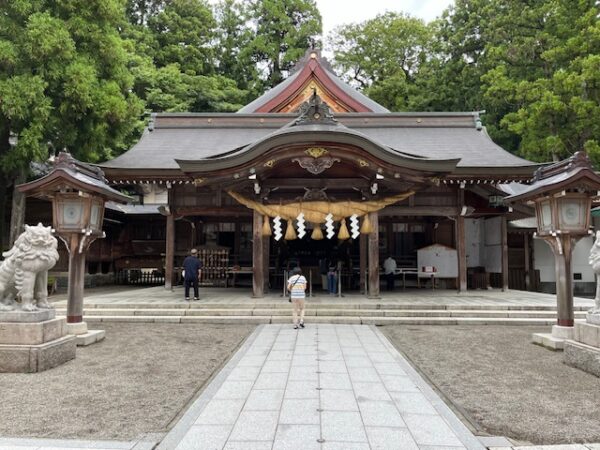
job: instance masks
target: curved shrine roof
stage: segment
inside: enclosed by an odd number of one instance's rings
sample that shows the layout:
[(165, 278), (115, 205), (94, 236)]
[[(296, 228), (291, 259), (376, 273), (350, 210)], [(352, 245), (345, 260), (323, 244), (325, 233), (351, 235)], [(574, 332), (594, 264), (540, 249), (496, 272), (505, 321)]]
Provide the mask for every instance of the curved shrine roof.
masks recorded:
[[(167, 170), (180, 171), (177, 161), (205, 163), (212, 167), (216, 159), (241, 158), (251, 150), (255, 156), (257, 145), (271, 137), (292, 133), (304, 141), (341, 142), (350, 134), (367, 146), (376, 147), (380, 155), (399, 163), (413, 159), (440, 164), (450, 160), (458, 160), (455, 173), (481, 175), (489, 173), (528, 176), (539, 165), (513, 155), (494, 143), (480, 124), (478, 113), (469, 112), (411, 113), (393, 113), (343, 82), (317, 50), (308, 50), (287, 79), (236, 113), (161, 113), (153, 115), (151, 123), (137, 144), (124, 154), (101, 165), (109, 173), (157, 173)], [(315, 105), (322, 105), (324, 114), (330, 121), (312, 121), (311, 126), (297, 126), (307, 112), (316, 113)], [(337, 126), (327, 128), (326, 122)]]
[[(534, 169), (538, 165), (514, 155), (494, 143), (484, 131), (476, 128), (473, 113), (444, 113), (414, 114), (392, 113), (381, 115), (347, 113), (335, 115), (336, 119), (347, 129), (357, 132), (387, 148), (389, 152), (413, 155), (418, 158), (439, 159), (460, 159), (457, 168), (516, 167), (530, 166)], [(196, 160), (210, 158), (241, 150), (281, 129), (296, 116), (288, 114), (254, 114), (250, 115), (232, 114), (165, 114), (156, 116), (153, 132), (146, 130), (138, 143), (121, 156), (102, 164), (102, 168), (141, 169), (179, 169), (176, 160)]]

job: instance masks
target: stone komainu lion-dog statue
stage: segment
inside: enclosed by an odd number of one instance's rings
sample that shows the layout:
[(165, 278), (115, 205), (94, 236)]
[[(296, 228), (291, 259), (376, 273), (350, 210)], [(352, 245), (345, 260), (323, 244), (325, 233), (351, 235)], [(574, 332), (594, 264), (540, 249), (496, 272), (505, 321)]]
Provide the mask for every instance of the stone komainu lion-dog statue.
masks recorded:
[(0, 264), (0, 310), (15, 310), (15, 299), (20, 299), (22, 311), (34, 311), (40, 308), (51, 308), (47, 301), (48, 297), (47, 285), (48, 271), (55, 265), (59, 258), (57, 250), (57, 239), (53, 236), (51, 227), (45, 227), (40, 223), (36, 226), (25, 225), (25, 231), (19, 236), (11, 250), (3, 253), (4, 260)]
[(596, 231), (596, 239), (590, 251), (589, 259), (589, 263), (597, 277), (597, 287), (595, 299), (595, 304), (593, 308), (588, 312), (591, 314), (600, 314), (600, 231)]

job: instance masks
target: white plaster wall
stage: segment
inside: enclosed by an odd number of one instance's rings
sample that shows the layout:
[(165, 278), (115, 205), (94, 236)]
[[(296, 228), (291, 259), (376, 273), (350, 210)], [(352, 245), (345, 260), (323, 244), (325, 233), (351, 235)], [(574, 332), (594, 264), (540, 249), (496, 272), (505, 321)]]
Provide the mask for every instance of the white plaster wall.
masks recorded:
[[(555, 274), (554, 257), (549, 245), (541, 239), (534, 239), (534, 263), (535, 269), (540, 270), (540, 282), (556, 282)], [(573, 273), (582, 273), (582, 280), (574, 280), (575, 283), (580, 282), (595, 282), (594, 274), (588, 263), (589, 252), (593, 244), (593, 237), (584, 237), (577, 243), (573, 252)]]
[[(419, 268), (426, 266), (432, 266), (436, 268), (437, 276), (441, 278), (453, 278), (458, 277), (458, 261), (456, 249), (451, 248), (443, 245), (434, 244), (418, 250), (417, 253), (417, 263)], [(422, 277), (427, 277), (426, 275)]]
[(533, 239), (533, 250), (534, 268), (540, 271), (540, 282), (555, 282), (556, 278), (555, 273), (554, 256), (549, 245), (541, 239)]
[(482, 230), (483, 224), (481, 219), (465, 219), (465, 229), (466, 259), (468, 268), (481, 266), (483, 257), (483, 234)]
[(501, 223), (502, 219), (501, 217), (495, 217), (484, 220), (484, 238), (483, 240), (485, 244), (483, 261), (487, 272), (490, 273), (502, 273)]
[(157, 204), (162, 205), (168, 203), (168, 191), (165, 185), (148, 184), (150, 185), (143, 185), (143, 204)]

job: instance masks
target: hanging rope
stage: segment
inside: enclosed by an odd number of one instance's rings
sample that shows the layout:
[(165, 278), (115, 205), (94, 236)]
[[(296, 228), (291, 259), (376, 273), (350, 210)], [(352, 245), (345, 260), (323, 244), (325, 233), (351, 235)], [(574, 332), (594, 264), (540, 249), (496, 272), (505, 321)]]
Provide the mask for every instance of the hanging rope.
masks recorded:
[(366, 214), (380, 210), (387, 206), (403, 200), (414, 194), (414, 190), (381, 199), (361, 202), (355, 201), (345, 201), (335, 202), (319, 201), (299, 202), (277, 205), (269, 205), (258, 203), (232, 191), (227, 192), (240, 203), (249, 208), (257, 211), (264, 215), (271, 217), (279, 216), (286, 220), (295, 220), (299, 213), (303, 211), (305, 220), (315, 224), (321, 224), (325, 222), (325, 218), (329, 212), (333, 215), (333, 220), (338, 221), (352, 214), (355, 214), (360, 217)]

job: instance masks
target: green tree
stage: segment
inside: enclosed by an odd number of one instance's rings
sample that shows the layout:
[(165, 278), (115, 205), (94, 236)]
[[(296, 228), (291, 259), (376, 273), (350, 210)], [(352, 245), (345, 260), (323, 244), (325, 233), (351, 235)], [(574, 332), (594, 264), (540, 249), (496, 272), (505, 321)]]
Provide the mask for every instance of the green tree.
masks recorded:
[(216, 23), (210, 7), (204, 0), (171, 0), (165, 7), (156, 14), (149, 17), (147, 21), (149, 30), (151, 31), (156, 42), (156, 47), (153, 56), (156, 67), (163, 67), (169, 64), (177, 63), (183, 72), (191, 74), (211, 74), (214, 69), (214, 55), (212, 44)]
[(253, 61), (260, 67), (266, 67), (265, 82), (267, 87), (273, 87), (283, 79), (284, 75), (304, 54), (308, 47), (320, 45), (319, 36), (322, 31), (322, 23), (321, 16), (314, 0), (250, 0), (249, 5), (250, 16), (254, 26), (254, 36), (248, 47), (248, 51), (252, 54)]
[(502, 92), (507, 100), (514, 105), (514, 110), (506, 114), (500, 122), (501, 125), (521, 138), (520, 151), (524, 156), (537, 161), (543, 161), (563, 159), (580, 150), (587, 150), (596, 164), (600, 164), (600, 25), (598, 21), (599, 7), (593, 0), (554, 0), (548, 2), (543, 9), (548, 12), (544, 21), (542, 34), (551, 45), (538, 49), (540, 64), (530, 78), (524, 79), (507, 66), (498, 66), (483, 77), (487, 84), (486, 96), (492, 97)]
[[(112, 157), (129, 146), (139, 131), (143, 104), (131, 91), (133, 77), (128, 69), (130, 57), (117, 28), (123, 24), (124, 4), (118, 0), (91, 2), (80, 0), (17, 0), (0, 4), (0, 170), (6, 186), (24, 181), (30, 161), (42, 161), (55, 151), (67, 149), (80, 159), (94, 162)], [(11, 223), (11, 242), (21, 232), (24, 208), (24, 198), (14, 190)]]
[(335, 50), (334, 65), (345, 77), (348, 81), (357, 83), (361, 88), (366, 88), (394, 77), (408, 82), (414, 80), (418, 73), (421, 64), (425, 61), (431, 41), (431, 33), (426, 24), (422, 20), (400, 13), (388, 12), (359, 24), (352, 24), (338, 27), (330, 38), (332, 45)]
[[(197, 0), (141, 1), (135, 0), (128, 0), (128, 10), (135, 13), (128, 15), (129, 23), (122, 29), (122, 34), (135, 56), (131, 59), (130, 66), (135, 79), (133, 90), (146, 104), (147, 109), (157, 112), (164, 111), (187, 111), (198, 112), (221, 111), (235, 111), (244, 104), (247, 92), (239, 88), (234, 81), (224, 74), (215, 72), (215, 56), (220, 45), (215, 45), (216, 39), (215, 28), (216, 24), (212, 12), (205, 1)], [(144, 22), (138, 20), (142, 14), (145, 18)]]
[(254, 37), (254, 33), (249, 23), (249, 11), (246, 4), (237, 0), (222, 0), (216, 5), (215, 16), (217, 22), (215, 51), (217, 64), (217, 72), (221, 75), (233, 79), (239, 88), (249, 91), (250, 97), (246, 100), (250, 101), (258, 95), (261, 85), (257, 68), (253, 61), (250, 45)]
[(201, 75), (190, 75), (182, 72), (177, 64), (172, 64), (157, 69), (153, 66), (143, 66), (136, 71), (137, 77), (137, 88), (142, 90), (146, 101), (147, 108), (156, 112), (167, 111), (171, 112), (192, 111), (208, 112), (212, 111), (223, 112), (234, 112), (242, 107), (246, 92), (238, 89), (235, 82), (228, 78), (218, 75), (205, 76)]
[(172, 1), (170, 0), (127, 0), (126, 9), (126, 14), (130, 23), (138, 25), (146, 25), (149, 18), (159, 13), (164, 7)]

